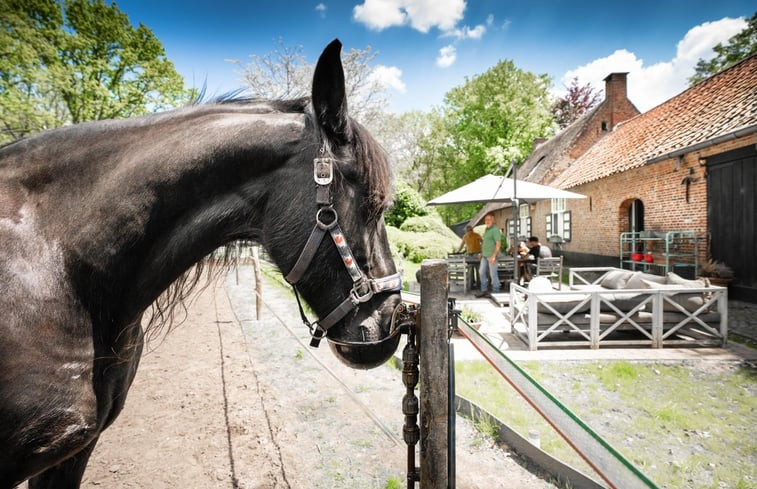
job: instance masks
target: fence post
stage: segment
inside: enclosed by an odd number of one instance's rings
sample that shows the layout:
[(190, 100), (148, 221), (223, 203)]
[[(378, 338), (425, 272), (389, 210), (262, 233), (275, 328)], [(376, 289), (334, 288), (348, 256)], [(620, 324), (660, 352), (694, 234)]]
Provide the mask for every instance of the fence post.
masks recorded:
[(447, 394), (449, 361), (448, 356), (448, 309), (447, 305), (448, 287), (447, 264), (445, 260), (424, 260), (421, 267), (421, 315), (419, 341), (420, 367), (420, 386), (419, 390), (420, 410), (420, 489), (445, 489), (449, 486), (447, 453), (448, 435), (447, 420), (449, 407)]

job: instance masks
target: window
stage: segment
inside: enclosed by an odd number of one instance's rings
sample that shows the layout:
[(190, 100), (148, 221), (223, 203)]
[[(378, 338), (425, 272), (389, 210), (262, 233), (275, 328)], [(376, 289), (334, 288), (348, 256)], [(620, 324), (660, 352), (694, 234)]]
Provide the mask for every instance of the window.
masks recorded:
[(523, 204), (519, 206), (518, 230), (515, 229), (515, 220), (511, 219), (506, 219), (506, 226), (508, 237), (530, 236), (532, 233), (531, 217), (529, 215), (529, 204)]
[(519, 232), (518, 236), (531, 236), (532, 233), (531, 228), (531, 219), (529, 215), (529, 203), (519, 205)]
[(564, 212), (566, 209), (566, 199), (564, 198), (553, 198), (552, 197), (551, 202), (552, 213), (557, 213)]
[(563, 241), (571, 241), (571, 211), (566, 211), (566, 202), (564, 198), (551, 199), (552, 208), (551, 214), (547, 214), (545, 220), (545, 225), (546, 239), (550, 240), (551, 237), (556, 236), (560, 237)]

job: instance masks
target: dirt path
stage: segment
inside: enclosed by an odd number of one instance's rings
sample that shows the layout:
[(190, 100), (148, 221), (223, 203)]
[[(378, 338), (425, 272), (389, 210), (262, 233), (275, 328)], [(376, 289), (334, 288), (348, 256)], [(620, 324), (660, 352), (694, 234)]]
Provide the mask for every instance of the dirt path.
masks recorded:
[[(82, 487), (135, 488), (384, 488), (391, 479), (406, 487), (405, 446), (400, 442), (402, 426), (401, 401), (404, 390), (400, 372), (387, 366), (367, 371), (352, 370), (339, 363), (326, 346), (314, 351), (305, 345), (307, 332), (298, 319), (292, 299), (272, 287), (265, 287), (266, 301), (299, 338), (295, 338), (266, 310), (263, 321), (254, 321), (253, 279), (250, 267), (242, 267), (238, 285), (234, 273), (205, 290), (190, 304), (187, 321), (166, 336), (162, 344), (153, 344), (143, 359), (124, 411), (114, 425), (103, 434), (88, 467)], [(527, 471), (514, 456), (483, 439), (467, 422), (457, 419), (457, 487), (461, 489), (492, 488), (555, 488)], [(364, 406), (368, 406), (378, 421), (367, 416)], [(331, 371), (341, 380), (335, 380), (327, 371)]]

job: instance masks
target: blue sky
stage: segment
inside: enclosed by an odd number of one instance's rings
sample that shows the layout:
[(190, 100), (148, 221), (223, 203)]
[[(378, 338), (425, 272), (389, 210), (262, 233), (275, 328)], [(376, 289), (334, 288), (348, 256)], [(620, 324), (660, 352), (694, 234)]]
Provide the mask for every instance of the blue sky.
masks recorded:
[(301, 45), (309, 63), (314, 63), (324, 46), (338, 36), (345, 50), (371, 48), (379, 53), (372, 64), (391, 95), (390, 110), (397, 112), (413, 109), (427, 110), (442, 103), (445, 92), (507, 58), (519, 68), (552, 77), (557, 96), (574, 76), (598, 89), (604, 88), (603, 78), (612, 71), (628, 72), (629, 97), (643, 112), (684, 90), (698, 58), (712, 56), (711, 47), (740, 31), (757, 8), (753, 1), (639, 0), (635, 2), (546, 0), (539, 2), (500, 0), (328, 0), (317, 1), (271, 0), (119, 0), (117, 4), (135, 26), (141, 22), (154, 31), (189, 86), (201, 86), (206, 80), (208, 95), (217, 95), (243, 86), (238, 66), (225, 60), (236, 59), (246, 64), (251, 54), (266, 55), (276, 48), (279, 37), (285, 46)]

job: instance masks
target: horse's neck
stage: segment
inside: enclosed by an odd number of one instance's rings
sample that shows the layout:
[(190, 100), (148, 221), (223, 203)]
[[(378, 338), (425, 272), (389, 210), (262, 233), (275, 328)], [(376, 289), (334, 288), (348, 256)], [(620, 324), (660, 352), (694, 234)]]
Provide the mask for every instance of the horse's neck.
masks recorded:
[[(252, 227), (261, 217), (252, 202), (265, 199), (272, 178), (302, 137), (302, 115), (233, 113), (229, 114), (212, 113), (114, 132), (112, 141), (99, 136), (76, 161), (91, 160), (96, 177), (86, 181), (85, 188), (59, 189), (58, 204), (67, 209), (64, 245), (72, 251), (73, 261), (82, 265), (84, 275), (119, 285), (123, 290), (112, 290), (115, 295), (137, 295), (129, 298), (140, 308), (147, 306), (176, 278), (213, 249), (241, 235), (254, 235)], [(66, 199), (81, 199), (74, 207)], [(97, 155), (108, 155), (100, 162)]]

